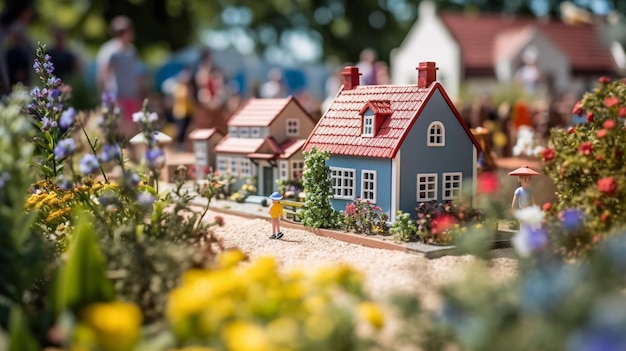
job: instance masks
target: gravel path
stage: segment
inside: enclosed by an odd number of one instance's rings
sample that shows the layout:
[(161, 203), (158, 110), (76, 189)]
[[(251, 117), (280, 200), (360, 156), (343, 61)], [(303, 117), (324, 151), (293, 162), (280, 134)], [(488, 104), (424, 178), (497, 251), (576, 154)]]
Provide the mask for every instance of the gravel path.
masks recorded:
[[(481, 264), (479, 260), (471, 256), (446, 256), (435, 259), (427, 259), (421, 255), (388, 250), (370, 248), (316, 235), (307, 231), (294, 229), (283, 230), (285, 236), (280, 240), (270, 240), (271, 226), (267, 220), (243, 218), (239, 216), (209, 212), (209, 217), (222, 216), (225, 221), (225, 226), (216, 228), (215, 233), (223, 240), (226, 247), (239, 247), (253, 259), (260, 256), (275, 256), (283, 268), (298, 267), (312, 268), (341, 263), (347, 263), (365, 273), (366, 277), (365, 287), (374, 299), (382, 301), (392, 293), (401, 292), (421, 295), (426, 306), (434, 301), (433, 289), (441, 284), (457, 278), (463, 272), (463, 268), (473, 263)], [(491, 274), (494, 279), (504, 279), (514, 276), (518, 267), (510, 249), (493, 250)]]

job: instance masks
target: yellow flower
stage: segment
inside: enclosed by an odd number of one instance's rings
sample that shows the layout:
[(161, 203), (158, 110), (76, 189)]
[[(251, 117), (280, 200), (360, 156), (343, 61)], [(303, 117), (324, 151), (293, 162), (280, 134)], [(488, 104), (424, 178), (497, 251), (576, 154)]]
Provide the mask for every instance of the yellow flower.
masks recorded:
[(363, 302), (358, 305), (358, 315), (364, 320), (377, 329), (381, 329), (384, 325), (384, 319), (383, 315), (381, 311), (377, 305), (371, 302)]
[(88, 306), (84, 311), (84, 323), (93, 330), (99, 345), (105, 350), (118, 351), (131, 349), (139, 339), (142, 320), (142, 315), (140, 310), (136, 305), (122, 302), (114, 302), (110, 303), (98, 303)]
[(181, 348), (175, 349), (171, 349), (167, 351), (217, 351), (213, 348), (200, 346), (190, 346), (188, 347)]
[(293, 318), (285, 317), (280, 317), (269, 323), (267, 327), (267, 333), (272, 341), (278, 348), (289, 349), (297, 349), (301, 338), (299, 336), (299, 328), (298, 321)]
[(64, 216), (65, 216), (71, 212), (71, 208), (67, 207), (63, 208), (62, 208), (51, 211), (46, 218), (46, 222), (52, 222)]
[(246, 259), (247, 257), (241, 250), (237, 249), (233, 249), (231, 250), (227, 250), (221, 253), (217, 256), (217, 260), (219, 267), (228, 268), (236, 266), (242, 261)]
[(268, 351), (274, 349), (270, 343), (269, 339), (265, 331), (257, 325), (243, 321), (235, 321), (226, 327), (223, 337), (229, 351)]

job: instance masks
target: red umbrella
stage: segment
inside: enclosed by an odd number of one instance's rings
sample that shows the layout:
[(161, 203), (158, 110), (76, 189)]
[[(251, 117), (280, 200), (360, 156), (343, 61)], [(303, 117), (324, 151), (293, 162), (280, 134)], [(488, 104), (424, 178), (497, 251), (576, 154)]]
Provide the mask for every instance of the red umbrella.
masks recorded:
[(526, 165), (522, 165), (521, 167), (512, 171), (508, 173), (511, 176), (534, 176), (539, 175), (539, 173), (530, 168)]

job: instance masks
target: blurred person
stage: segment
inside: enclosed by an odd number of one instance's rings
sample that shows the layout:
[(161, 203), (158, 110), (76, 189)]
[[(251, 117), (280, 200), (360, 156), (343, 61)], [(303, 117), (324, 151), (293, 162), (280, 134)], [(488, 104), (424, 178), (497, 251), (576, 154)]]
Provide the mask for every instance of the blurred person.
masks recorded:
[(359, 73), (361, 73), (361, 81), (360, 79), (362, 85), (372, 85), (377, 84), (375, 70), (374, 66), (377, 59), (377, 54), (375, 50), (371, 48), (367, 48), (360, 52), (359, 61), (356, 66), (358, 67)]
[(2, 30), (2, 42), (0, 46), (5, 50), (2, 54), (2, 61), (0, 64), (2, 71), (2, 81), (4, 93), (8, 93), (13, 85), (19, 83), (29, 86), (31, 83), (32, 66), (35, 56), (35, 49), (28, 34), (28, 27), (35, 16), (35, 10), (32, 1), (23, 0), (25, 1), (7, 1), (0, 15), (0, 22)]
[(52, 59), (55, 69), (54, 74), (64, 82), (70, 79), (79, 73), (80, 69), (80, 63), (78, 57), (69, 47), (67, 39), (67, 34), (65, 30), (59, 27), (56, 27), (52, 29), (53, 35), (53, 45), (45, 51)]
[(98, 84), (101, 90), (113, 93), (122, 112), (120, 129), (126, 137), (131, 137), (140, 131), (137, 124), (132, 122), (132, 114), (141, 109), (142, 79), (139, 70), (141, 63), (137, 56), (136, 50), (133, 44), (135, 32), (132, 21), (127, 16), (117, 16), (111, 20), (110, 26), (112, 38), (101, 46), (96, 59)]
[(271, 68), (268, 73), (268, 80), (261, 86), (260, 90), (260, 94), (261, 98), (283, 98), (287, 96), (287, 90), (283, 79), (283, 75), (279, 68)]
[(374, 83), (380, 85), (389, 85), (390, 81), (389, 68), (386, 62), (382, 61), (376, 61), (374, 65)]
[(193, 80), (194, 96), (197, 101), (201, 103), (204, 101), (209, 100), (213, 93), (213, 88), (210, 82), (210, 75), (214, 68), (211, 51), (207, 48), (203, 48), (198, 61), (193, 73)]
[(184, 151), (187, 133), (188, 128), (192, 118), (193, 108), (194, 103), (192, 77), (191, 70), (186, 68), (177, 75), (176, 80), (172, 89), (172, 117), (177, 129), (175, 141), (175, 151)]

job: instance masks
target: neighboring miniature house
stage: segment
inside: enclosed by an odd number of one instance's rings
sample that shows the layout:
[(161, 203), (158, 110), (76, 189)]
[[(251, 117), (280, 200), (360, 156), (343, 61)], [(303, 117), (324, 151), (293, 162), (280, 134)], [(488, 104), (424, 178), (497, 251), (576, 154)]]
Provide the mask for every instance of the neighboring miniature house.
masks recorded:
[[(543, 80), (542, 87), (557, 93), (568, 92), (577, 94), (587, 90), (601, 75), (616, 75), (621, 68), (617, 62), (623, 62), (624, 51), (617, 42), (610, 44), (603, 41), (602, 26), (586, 24), (571, 25), (558, 21), (519, 16), (488, 13), (437, 12), (435, 3), (428, 1), (421, 1), (419, 9), (419, 19), (407, 35), (399, 48), (395, 49), (391, 54), (392, 80), (393, 84), (410, 84), (416, 82), (409, 68), (416, 61), (435, 61), (442, 66), (439, 79), (453, 99), (459, 98), (464, 83), (469, 91), (479, 89), (492, 92), (499, 83), (508, 83), (514, 80), (528, 59), (534, 62)], [(435, 46), (437, 50), (424, 50)]]
[(301, 105), (294, 97), (273, 99), (249, 99), (230, 119), (228, 125), (228, 135), (216, 146), (217, 162), (216, 168), (218, 172), (232, 174), (240, 180), (232, 187), (237, 190), (249, 177), (256, 176), (258, 181), (257, 188), (259, 195), (267, 195), (277, 190), (277, 179), (291, 180), (300, 178), (304, 165), (304, 158), (302, 152), (302, 146), (315, 126), (315, 120)]
[(192, 141), (195, 160), (196, 180), (201, 180), (205, 179), (210, 170), (216, 168), (216, 161), (215, 148), (218, 142), (221, 141), (224, 136), (217, 128), (209, 128), (207, 129), (195, 129), (189, 133), (188, 138)]
[(358, 198), (376, 203), (394, 220), (397, 209), (414, 215), (418, 203), (434, 200), (441, 201), (456, 199), (470, 185), (474, 191), (477, 167), (477, 156), (481, 148), (440, 83), (436, 81), (436, 68), (434, 62), (421, 62), (418, 68), (418, 85), (359, 85), (358, 67), (346, 67), (343, 71), (344, 85), (316, 126), (303, 148), (306, 152), (314, 148), (331, 153), (327, 164), (331, 170), (334, 197), (331, 201), (334, 210), (345, 210), (346, 205)]

